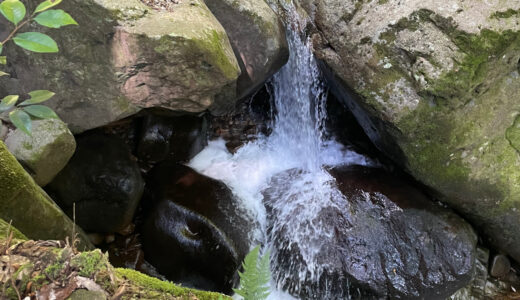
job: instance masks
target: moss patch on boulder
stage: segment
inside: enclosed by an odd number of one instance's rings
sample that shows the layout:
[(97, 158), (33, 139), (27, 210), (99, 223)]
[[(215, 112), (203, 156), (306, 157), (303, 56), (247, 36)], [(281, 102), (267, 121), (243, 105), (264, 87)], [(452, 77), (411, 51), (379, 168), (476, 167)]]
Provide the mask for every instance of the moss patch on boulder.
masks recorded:
[[(7, 222), (12, 221), (13, 226), (19, 229), (27, 236), (34, 239), (64, 239), (71, 236), (74, 231), (74, 224), (44, 191), (39, 187), (28, 173), (23, 168), (12, 154), (8, 150), (4, 143), (0, 141), (0, 182), (3, 182), (0, 186), (0, 217)], [(88, 239), (81, 229), (77, 228), (75, 230), (80, 241), (80, 248), (88, 248), (92, 247)]]

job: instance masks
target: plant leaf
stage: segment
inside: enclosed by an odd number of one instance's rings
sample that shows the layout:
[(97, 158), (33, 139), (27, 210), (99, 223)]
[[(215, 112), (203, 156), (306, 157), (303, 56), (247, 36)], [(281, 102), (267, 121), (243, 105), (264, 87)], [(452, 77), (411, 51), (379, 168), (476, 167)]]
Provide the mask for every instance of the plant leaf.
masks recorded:
[(55, 41), (50, 37), (44, 34), (37, 32), (27, 32), (16, 35), (12, 40), (19, 46), (30, 51), (40, 53), (54, 53), (59, 51), (58, 47)]
[(51, 10), (45, 11), (37, 15), (34, 20), (41, 25), (52, 28), (59, 28), (63, 26), (72, 25), (78, 25), (76, 21), (67, 13), (60, 9), (58, 10)]
[(0, 44), (0, 53), (1, 55), (3, 49), (3, 45), (1, 42)]
[(61, 0), (46, 0), (39, 4), (35, 10), (34, 14), (35, 13), (38, 13), (44, 11), (57, 5), (61, 3), (63, 1)]
[(0, 71), (0, 72), (0, 77), (4, 76), (8, 76), (10, 74), (2, 71)]
[(33, 116), (38, 118), (45, 119), (57, 119), (59, 118), (55, 112), (50, 108), (46, 106), (42, 105), (30, 105), (32, 106), (27, 106), (23, 108), (24, 111)]
[(24, 18), (26, 13), (26, 9), (24, 5), (21, 1), (17, 0), (4, 0), (0, 5), (0, 13), (8, 20), (16, 25)]
[(14, 110), (9, 113), (9, 118), (15, 127), (21, 130), (30, 136), (31, 136), (32, 126), (32, 122), (30, 116), (26, 113), (18, 109)]
[(271, 279), (269, 264), (270, 255), (268, 251), (259, 259), (260, 247), (257, 246), (246, 256), (242, 265), (245, 272), (238, 272), (241, 280), (239, 289), (233, 289), (237, 294), (248, 300), (262, 300), (267, 298), (269, 294), (269, 289), (267, 285)]
[(9, 95), (5, 97), (4, 97), (0, 103), (0, 112), (4, 112), (8, 110), (13, 107), (16, 103), (18, 101), (19, 97), (18, 95)]
[(0, 64), (5, 65), (7, 62), (6, 56), (0, 56)]
[(32, 97), (30, 99), (26, 100), (19, 104), (20, 106), (24, 106), (34, 104), (41, 103), (49, 99), (55, 95), (56, 94), (52, 92), (47, 90), (36, 90), (31, 92), (28, 94)]

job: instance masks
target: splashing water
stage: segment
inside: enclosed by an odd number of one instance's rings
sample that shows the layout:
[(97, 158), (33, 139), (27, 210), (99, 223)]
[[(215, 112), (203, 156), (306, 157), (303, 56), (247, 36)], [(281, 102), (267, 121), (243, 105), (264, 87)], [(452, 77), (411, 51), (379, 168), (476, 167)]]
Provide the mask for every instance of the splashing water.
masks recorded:
[[(300, 20), (290, 2), (287, 7), (289, 28), (294, 28), (286, 31), (291, 55), (288, 62), (273, 78), (273, 96), (277, 114), (272, 134), (268, 137), (259, 136), (258, 139), (243, 146), (233, 155), (228, 152), (223, 140), (211, 141), (207, 147), (190, 162), (190, 166), (206, 175), (223, 181), (229, 186), (245, 208), (260, 225), (252, 235), (252, 240), (270, 245), (271, 239), (282, 233), (281, 228), (291, 235), (290, 240), (306, 246), (301, 249), (305, 269), (298, 270), (299, 278), (284, 277), (284, 267), (275, 264), (278, 251), (272, 251), (272, 269), (277, 282), (273, 284), (273, 289), (269, 299), (295, 299), (274, 287), (282, 287), (288, 281), (297, 281), (305, 279), (317, 280), (326, 267), (317, 263), (321, 245), (327, 240), (327, 229), (311, 221), (323, 209), (331, 206), (348, 205), (346, 201), (333, 201), (342, 197), (334, 187), (332, 177), (322, 167), (344, 164), (372, 165), (371, 161), (363, 156), (347, 149), (335, 141), (324, 141), (323, 128), (326, 115), (325, 102), (327, 94), (316, 62), (310, 49), (308, 39), (301, 39), (297, 28), (303, 28), (305, 20)], [(274, 203), (274, 209), (281, 215), (277, 219), (284, 223), (268, 224), (262, 191), (272, 188), (279, 198), (283, 199)], [(286, 182), (278, 182), (275, 187), (271, 180), (274, 175), (293, 169), (301, 170), (303, 175), (292, 178)], [(271, 227), (270, 234), (266, 232)]]

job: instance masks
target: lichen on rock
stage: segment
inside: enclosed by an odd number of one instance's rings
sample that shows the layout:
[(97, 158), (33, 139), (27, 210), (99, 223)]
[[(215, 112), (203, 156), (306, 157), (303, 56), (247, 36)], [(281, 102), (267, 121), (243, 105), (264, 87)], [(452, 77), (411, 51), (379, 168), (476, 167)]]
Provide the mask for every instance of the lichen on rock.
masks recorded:
[(473, 223), (493, 245), (520, 261), (520, 239), (514, 231), (520, 224), (520, 157), (516, 149), (516, 120), (518, 116), (520, 91), (518, 63), (520, 58), (520, 2), (494, 0), (486, 1), (438, 0), (418, 1), (373, 1), (307, 0), (302, 3), (314, 18), (319, 38), (314, 38), (316, 55), (330, 67), (339, 81), (358, 95), (354, 112), (379, 149), (391, 157), (417, 179), (433, 189), (438, 197), (456, 209)]

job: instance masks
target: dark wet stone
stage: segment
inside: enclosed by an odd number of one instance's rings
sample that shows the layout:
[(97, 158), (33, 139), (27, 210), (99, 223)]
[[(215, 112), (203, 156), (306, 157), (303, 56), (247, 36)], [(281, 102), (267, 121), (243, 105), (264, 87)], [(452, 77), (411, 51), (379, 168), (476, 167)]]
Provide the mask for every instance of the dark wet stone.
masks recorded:
[(228, 151), (234, 153), (245, 144), (256, 139), (260, 134), (268, 136), (272, 130), (269, 126), (272, 122), (274, 117), (274, 106), (272, 106), (270, 92), (271, 86), (267, 84), (252, 96), (237, 103), (232, 114), (228, 114), (223, 116), (213, 117), (211, 121), (212, 134), (211, 139), (216, 139), (221, 138), (225, 140)]
[(156, 163), (168, 159), (183, 162), (188, 161), (201, 151), (207, 144), (207, 136), (208, 124), (204, 117), (192, 116), (175, 116), (175, 117), (163, 115), (150, 114), (145, 116), (143, 121), (140, 139), (138, 145), (138, 154), (139, 158), (147, 162)]
[(77, 138), (77, 150), (66, 167), (62, 170), (48, 187), (50, 193), (64, 211), (71, 216), (75, 202), (76, 223), (86, 231), (104, 233), (113, 233), (126, 227), (131, 221), (144, 189), (144, 182), (139, 169), (126, 144), (117, 137), (97, 134), (88, 134)]
[[(288, 184), (307, 174), (294, 170), (282, 173), (274, 177), (269, 188), (264, 191), (264, 199), (268, 214), (268, 237), (273, 245), (274, 272), (274, 279), (291, 293), (303, 299), (419, 299), (444, 299), (469, 283), (473, 275), (475, 256), (476, 237), (470, 225), (450, 211), (433, 204), (417, 189), (408, 183), (381, 170), (361, 167), (343, 167), (330, 170), (332, 177), (329, 182), (332, 186), (336, 186), (340, 189), (320, 196), (331, 200), (325, 201), (315, 196), (303, 201), (304, 190), (292, 195)], [(311, 184), (305, 183), (303, 187), (312, 188)], [(298, 232), (304, 230), (304, 235), (298, 236)]]
[(231, 289), (237, 282), (236, 271), (249, 248), (249, 233), (252, 226), (241, 209), (237, 205), (236, 200), (229, 189), (221, 182), (202, 175), (188, 167), (172, 162), (163, 162), (151, 171), (149, 182), (148, 208), (142, 233), (143, 247), (146, 259), (163, 275), (173, 281), (196, 288), (231, 293)]
[(511, 267), (511, 264), (508, 258), (504, 255), (499, 254), (494, 256), (491, 263), (490, 273), (492, 277), (501, 278), (507, 276), (510, 271)]

